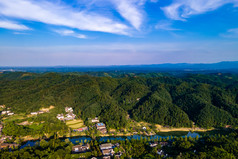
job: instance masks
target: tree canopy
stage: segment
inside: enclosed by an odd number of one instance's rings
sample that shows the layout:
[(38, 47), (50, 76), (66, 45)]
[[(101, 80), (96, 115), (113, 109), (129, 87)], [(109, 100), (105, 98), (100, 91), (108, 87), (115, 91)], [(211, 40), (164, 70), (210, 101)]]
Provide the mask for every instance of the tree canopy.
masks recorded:
[(113, 77), (109, 77), (111, 73), (101, 74), (100, 78), (94, 75), (82, 75), (75, 73), (62, 74), (58, 73), (47, 73), (43, 74), (23, 73), (17, 72), (15, 73), (4, 73), (0, 74), (0, 103), (10, 107), (13, 112), (29, 114), (30, 112), (37, 111), (41, 108), (53, 105), (61, 111), (66, 106), (71, 106), (77, 114), (83, 119), (92, 118), (96, 116), (100, 116), (102, 121), (108, 124), (108, 126), (114, 128), (123, 127), (126, 125), (127, 115), (137, 121), (144, 121), (156, 124), (167, 125), (175, 127), (184, 127), (191, 126), (193, 121), (197, 125), (203, 127), (218, 127), (228, 125), (237, 126), (238, 120), (238, 76), (234, 74), (226, 74), (222, 75), (214, 74), (209, 74), (205, 75), (199, 74), (189, 74), (181, 76), (174, 76), (166, 74), (131, 74), (125, 75), (113, 73)]

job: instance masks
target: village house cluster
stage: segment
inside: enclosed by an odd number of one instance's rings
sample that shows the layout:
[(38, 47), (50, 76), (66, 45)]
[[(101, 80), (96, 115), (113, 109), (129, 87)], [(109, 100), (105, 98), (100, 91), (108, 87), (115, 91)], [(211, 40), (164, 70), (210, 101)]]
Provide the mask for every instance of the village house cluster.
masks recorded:
[(119, 143), (114, 144), (114, 145), (110, 143), (105, 143), (103, 144), (102, 144), (99, 146), (101, 151), (103, 155), (103, 159), (111, 159), (111, 158), (114, 154), (116, 158), (120, 158), (120, 157), (122, 154), (122, 152), (115, 153), (113, 149), (116, 147), (119, 147), (120, 146)]
[(90, 149), (90, 145), (87, 143), (88, 144), (80, 145), (76, 145), (72, 147), (72, 153), (80, 153), (88, 151)]
[(98, 131), (101, 131), (99, 132), (103, 134), (107, 133), (106, 125), (103, 123), (101, 123), (98, 117), (96, 117), (92, 119), (91, 120), (92, 123), (96, 123), (95, 126)]
[[(119, 143), (114, 144), (114, 145), (110, 143), (104, 143), (99, 146), (101, 151), (103, 155), (102, 159), (111, 159), (113, 155), (117, 158), (121, 158), (120, 157), (122, 154), (122, 152), (115, 153), (113, 149), (113, 148), (121, 146), (119, 144)], [(90, 150), (90, 146), (87, 142), (87, 144), (76, 145), (72, 147), (72, 153), (82, 153), (86, 152)], [(95, 158), (94, 156), (93, 158)]]
[(63, 121), (68, 120), (72, 120), (76, 118), (76, 116), (73, 112), (73, 111), (72, 107), (65, 107), (65, 111), (67, 114), (66, 115), (62, 114), (59, 114), (55, 117), (58, 117), (56, 118)]
[(100, 133), (104, 134), (107, 133), (106, 125), (103, 123), (97, 123), (96, 125), (96, 129), (100, 131)]
[(36, 115), (45, 113), (42, 111), (38, 111), (36, 112), (31, 112), (31, 115)]
[(12, 138), (13, 137), (9, 136), (2, 135), (2, 132), (3, 126), (0, 122), (0, 137), (1, 135), (0, 140), (0, 149), (9, 148), (14, 148), (20, 146), (18, 144), (14, 143), (4, 143), (8, 140), (11, 140)]
[(31, 115), (36, 115), (40, 114), (47, 113), (49, 112), (49, 108), (43, 108), (38, 111), (36, 112), (31, 112)]
[[(119, 159), (122, 154), (122, 152), (118, 151), (120, 152), (115, 153), (113, 149), (120, 146), (119, 143), (114, 144), (110, 143), (106, 143), (99, 145), (100, 151), (101, 151), (103, 156), (102, 158), (105, 159), (110, 159), (114, 156)], [(84, 144), (76, 145), (72, 147), (72, 153), (82, 153), (86, 152), (90, 150), (90, 145), (87, 143)]]
[[(1, 114), (2, 115), (7, 115), (10, 116), (15, 114), (12, 112), (11, 111), (9, 107), (8, 106), (7, 110), (2, 111)], [(0, 105), (0, 108), (5, 109), (6, 108), (5, 105)]]
[(7, 115), (10, 116), (15, 114), (9, 110), (5, 111), (2, 111), (1, 114), (3, 115)]
[(115, 152), (114, 153), (113, 146), (111, 143), (104, 143), (106, 144), (101, 144), (100, 147), (100, 149), (103, 155), (106, 156), (113, 156)]

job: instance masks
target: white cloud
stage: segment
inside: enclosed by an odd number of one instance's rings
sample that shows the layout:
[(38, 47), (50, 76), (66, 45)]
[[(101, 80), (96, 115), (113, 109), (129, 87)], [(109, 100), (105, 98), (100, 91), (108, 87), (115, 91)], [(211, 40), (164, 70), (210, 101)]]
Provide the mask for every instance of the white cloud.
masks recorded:
[(132, 26), (138, 30), (139, 30), (142, 24), (144, 17), (143, 13), (143, 9), (142, 8), (146, 1), (147, 0), (111, 0), (122, 17), (124, 17)]
[(66, 29), (62, 30), (52, 30), (55, 32), (63, 36), (72, 36), (78, 38), (83, 39), (87, 38), (85, 35), (76, 33), (72, 30), (69, 30)]
[(233, 28), (235, 29), (230, 29), (227, 31), (233, 33), (238, 34), (238, 28)]
[(172, 22), (168, 21), (161, 21), (158, 23), (157, 24), (155, 27), (157, 29), (161, 30), (174, 31), (179, 30), (181, 29), (173, 28), (172, 26)]
[(27, 26), (19, 24), (15, 22), (4, 20), (0, 20), (0, 28), (3, 28), (13, 30), (29, 30), (31, 29), (27, 27)]
[(126, 25), (101, 15), (97, 14), (93, 12), (89, 12), (81, 10), (78, 8), (73, 8), (62, 3), (58, 1), (33, 0), (32, 0), (0, 0), (0, 15), (21, 19), (35, 21), (53, 25), (66, 26), (72, 28), (76, 28), (81, 30), (96, 31), (112, 33), (119, 34), (128, 35), (129, 27)]
[(222, 37), (229, 38), (238, 38), (238, 28), (235, 28), (227, 30), (228, 31), (224, 34), (221, 34)]
[(167, 17), (171, 19), (178, 20), (184, 20), (192, 15), (201, 14), (202, 14), (206, 12), (215, 10), (220, 7), (226, 4), (234, 4), (234, 6), (237, 6), (238, 2), (237, 0), (174, 0), (172, 4), (166, 7), (161, 8), (164, 12)]
[(29, 33), (21, 32), (13, 32), (13, 34), (18, 35), (29, 35)]

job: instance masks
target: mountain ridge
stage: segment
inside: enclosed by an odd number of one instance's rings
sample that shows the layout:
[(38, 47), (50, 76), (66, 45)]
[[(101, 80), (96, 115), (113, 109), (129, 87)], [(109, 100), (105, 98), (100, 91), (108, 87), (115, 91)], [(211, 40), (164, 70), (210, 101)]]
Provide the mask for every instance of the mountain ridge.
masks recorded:
[(223, 62), (213, 63), (177, 63), (173, 64), (173, 63), (156, 64), (152, 64), (130, 65), (120, 65), (98, 66), (0, 66), (0, 71), (2, 72), (7, 71), (16, 72), (14, 71), (31, 72), (88, 72), (109, 71), (121, 71), (152, 72), (156, 72), (177, 71), (191, 72), (196, 71), (211, 71), (234, 72), (238, 72), (238, 61), (221, 61)]

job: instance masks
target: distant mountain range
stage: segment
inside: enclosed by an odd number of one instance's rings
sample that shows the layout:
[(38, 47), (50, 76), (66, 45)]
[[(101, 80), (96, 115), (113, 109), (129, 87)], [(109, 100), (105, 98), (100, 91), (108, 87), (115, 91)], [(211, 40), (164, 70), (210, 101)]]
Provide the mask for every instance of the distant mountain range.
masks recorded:
[(36, 73), (43, 72), (98, 72), (103, 71), (101, 72), (114, 71), (122, 71), (129, 72), (127, 71), (142, 72), (171, 72), (175, 71), (188, 72), (238, 72), (238, 61), (224, 61), (226, 62), (213, 63), (209, 64), (201, 63), (197, 64), (181, 63), (173, 64), (169, 63), (163, 64), (139, 65), (123, 65), (101, 66), (62, 66), (32, 67), (6, 67), (0, 66), (0, 72), (9, 71), (16, 72), (14, 71), (31, 72), (38, 72)]

